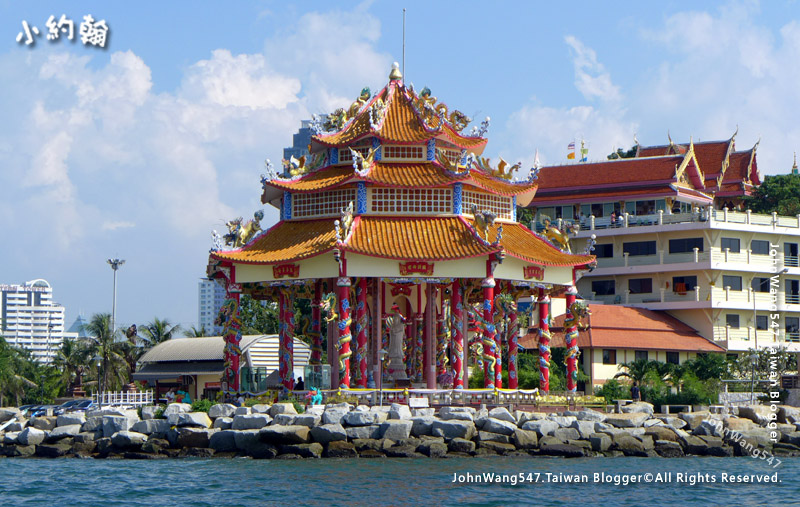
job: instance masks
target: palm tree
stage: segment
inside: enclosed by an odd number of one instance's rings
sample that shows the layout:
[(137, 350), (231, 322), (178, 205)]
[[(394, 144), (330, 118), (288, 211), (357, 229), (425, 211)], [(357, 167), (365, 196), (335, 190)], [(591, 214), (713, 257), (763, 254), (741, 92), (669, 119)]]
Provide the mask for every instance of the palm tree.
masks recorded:
[(86, 365), (90, 364), (92, 359), (89, 348), (80, 340), (63, 340), (61, 348), (57, 352), (53, 364), (60, 373), (60, 380), (65, 388), (65, 392), (69, 394), (75, 386), (80, 384), (80, 378), (86, 369)]
[(111, 315), (107, 313), (94, 314), (84, 329), (89, 336), (83, 339), (90, 358), (98, 357), (102, 358), (101, 364), (102, 374), (102, 385), (107, 389), (111, 389), (120, 385), (125, 381), (124, 368), (125, 360), (119, 352), (120, 347), (115, 341), (115, 334), (111, 328)]
[(618, 373), (613, 377), (615, 378), (626, 377), (636, 382), (640, 385), (644, 382), (649, 372), (654, 369), (654, 365), (655, 361), (649, 361), (646, 359), (639, 359), (631, 362), (621, 364), (618, 368), (626, 370)]
[(9, 346), (4, 339), (0, 336), (0, 406), (3, 406), (4, 396), (6, 393), (14, 397), (16, 406), (20, 406), (20, 399), (24, 397), (27, 389), (35, 388), (39, 386), (27, 377), (35, 377), (34, 372), (34, 366), (30, 354), (23, 350)]
[(174, 334), (178, 333), (181, 330), (180, 325), (173, 325), (166, 319), (160, 319), (156, 317), (152, 322), (140, 327), (141, 336), (145, 341), (145, 347), (150, 348), (163, 342), (172, 339)]
[(204, 325), (202, 325), (198, 328), (193, 325), (183, 333), (185, 337), (206, 337), (210, 335)]

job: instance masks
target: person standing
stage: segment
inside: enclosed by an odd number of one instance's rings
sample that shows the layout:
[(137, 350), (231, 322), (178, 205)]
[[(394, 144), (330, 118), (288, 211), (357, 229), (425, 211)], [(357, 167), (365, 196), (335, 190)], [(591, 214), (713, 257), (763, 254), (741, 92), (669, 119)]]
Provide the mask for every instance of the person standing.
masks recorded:
[(638, 384), (635, 380), (631, 388), (631, 395), (633, 403), (641, 401), (641, 394), (639, 386), (638, 388)]

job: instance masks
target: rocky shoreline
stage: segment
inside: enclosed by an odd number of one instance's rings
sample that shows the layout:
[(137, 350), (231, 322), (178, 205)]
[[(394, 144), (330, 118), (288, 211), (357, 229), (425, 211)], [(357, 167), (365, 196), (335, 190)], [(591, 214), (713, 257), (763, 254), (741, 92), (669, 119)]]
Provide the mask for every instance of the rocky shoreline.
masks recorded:
[(667, 415), (654, 414), (652, 404), (638, 403), (624, 407), (625, 414), (607, 414), (588, 409), (555, 413), (529, 412), (498, 407), (489, 410), (458, 406), (410, 410), (407, 406), (396, 404), (389, 407), (355, 407), (346, 403), (309, 407), (308, 411), (299, 415), (291, 403), (242, 407), (224, 404), (215, 405), (207, 412), (190, 412), (191, 405), (174, 403), (163, 409), (163, 418), (155, 418), (158, 407), (143, 407), (140, 414), (134, 410), (110, 409), (23, 420), (16, 409), (0, 408), (0, 423), (19, 417), (0, 433), (0, 457), (151, 459), (185, 457), (249, 457), (257, 459), (423, 457), (481, 456), (485, 455), (583, 457), (590, 456), (740, 456), (767, 453), (767, 457), (800, 456), (800, 408), (780, 406), (775, 421), (768, 406), (740, 407), (735, 415), (722, 417), (705, 411)]

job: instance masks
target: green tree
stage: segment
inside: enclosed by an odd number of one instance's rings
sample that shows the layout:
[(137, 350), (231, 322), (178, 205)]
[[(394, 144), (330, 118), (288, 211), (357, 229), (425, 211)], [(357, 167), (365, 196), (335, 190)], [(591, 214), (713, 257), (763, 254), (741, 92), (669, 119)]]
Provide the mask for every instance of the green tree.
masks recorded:
[(254, 334), (273, 334), (278, 332), (278, 312), (277, 303), (270, 301), (263, 301), (256, 300), (248, 295), (242, 295), (240, 299), (240, 308), (241, 330), (243, 335)]
[(793, 216), (800, 214), (800, 174), (786, 174), (784, 175), (767, 175), (761, 185), (754, 190), (753, 194), (744, 199), (745, 207), (756, 213), (764, 213), (769, 214), (775, 211), (778, 215)]
[(210, 335), (205, 326), (195, 327), (197, 326), (192, 325), (189, 329), (185, 330), (183, 334), (186, 337), (206, 337)]
[(111, 329), (110, 314), (106, 313), (94, 314), (84, 328), (89, 337), (83, 339), (84, 344), (88, 350), (88, 356), (91, 360), (92, 366), (97, 367), (95, 359), (98, 355), (101, 359), (100, 369), (96, 371), (98, 381), (102, 380), (102, 386), (104, 390), (112, 390), (127, 382), (127, 363), (120, 353), (118, 345), (115, 340), (115, 334)]
[(681, 365), (683, 369), (692, 372), (699, 380), (718, 379), (722, 379), (728, 377), (728, 363), (724, 355), (720, 354), (698, 354), (696, 358), (685, 362)]
[(635, 157), (638, 150), (638, 146), (632, 146), (628, 151), (619, 148), (614, 152), (608, 155), (606, 159), (613, 160), (620, 159), (631, 158)]
[(619, 369), (624, 369), (613, 377), (617, 379), (621, 377), (625, 377), (640, 384), (643, 384), (649, 372), (655, 369), (654, 361), (649, 361), (646, 359), (639, 359), (626, 363), (620, 364)]
[(181, 329), (180, 325), (170, 323), (168, 319), (160, 319), (156, 317), (151, 322), (139, 327), (140, 336), (144, 341), (143, 346), (148, 349), (173, 338)]
[(534, 219), (534, 214), (531, 208), (520, 206), (516, 206), (516, 214), (517, 222), (525, 226), (526, 227), (530, 228)]
[(79, 377), (87, 370), (91, 360), (89, 353), (89, 348), (82, 341), (66, 339), (62, 343), (61, 348), (57, 351), (53, 362), (54, 366), (59, 374), (59, 380), (64, 389), (61, 391), (67, 394), (79, 383)]
[(37, 378), (35, 365), (28, 351), (11, 346), (0, 336), (0, 406), (4, 405), (6, 396), (13, 399), (15, 406), (19, 406), (21, 401), (26, 398), (27, 393), (39, 387), (33, 379)]

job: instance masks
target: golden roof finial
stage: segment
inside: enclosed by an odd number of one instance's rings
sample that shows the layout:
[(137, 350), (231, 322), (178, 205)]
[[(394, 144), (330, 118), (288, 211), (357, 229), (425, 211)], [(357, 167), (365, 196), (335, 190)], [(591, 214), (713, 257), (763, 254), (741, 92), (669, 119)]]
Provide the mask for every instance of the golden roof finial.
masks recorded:
[(797, 163), (796, 152), (794, 152), (794, 159), (792, 168), (795, 173), (797, 172), (798, 168)]
[(403, 78), (402, 74), (400, 71), (398, 62), (394, 62), (392, 65), (392, 69), (389, 75), (389, 79), (392, 80), (399, 80)]

